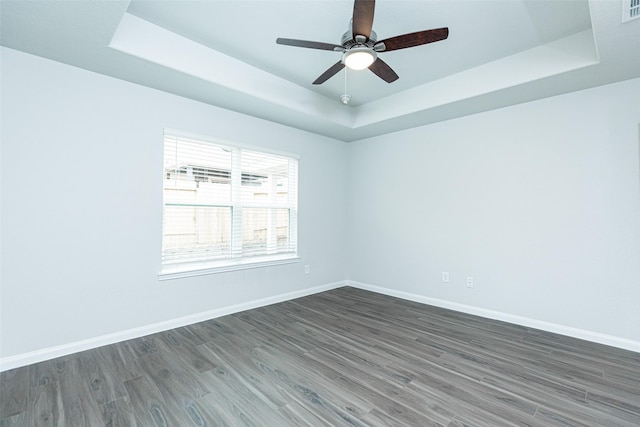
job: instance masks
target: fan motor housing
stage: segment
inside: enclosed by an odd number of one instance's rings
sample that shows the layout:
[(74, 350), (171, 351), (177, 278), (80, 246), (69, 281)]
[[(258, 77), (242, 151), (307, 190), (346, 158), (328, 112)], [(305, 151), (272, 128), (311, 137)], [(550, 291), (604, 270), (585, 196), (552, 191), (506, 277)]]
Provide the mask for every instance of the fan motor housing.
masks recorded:
[(347, 50), (355, 46), (365, 46), (371, 48), (374, 46), (377, 40), (377, 34), (372, 29), (369, 39), (363, 43), (359, 43), (355, 41), (351, 31), (348, 31), (343, 34), (341, 39), (341, 43)]

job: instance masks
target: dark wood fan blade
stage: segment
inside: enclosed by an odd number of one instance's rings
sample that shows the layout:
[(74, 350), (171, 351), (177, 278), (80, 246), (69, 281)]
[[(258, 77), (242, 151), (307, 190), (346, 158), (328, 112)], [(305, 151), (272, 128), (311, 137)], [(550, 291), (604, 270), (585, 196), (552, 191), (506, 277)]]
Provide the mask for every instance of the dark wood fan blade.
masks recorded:
[(355, 0), (354, 7), (352, 25), (352, 31), (354, 39), (356, 35), (361, 35), (369, 39), (371, 34), (374, 17), (375, 4), (375, 0)]
[(327, 43), (311, 41), (283, 38), (277, 38), (276, 43), (278, 44), (299, 47), (316, 49), (334, 51), (343, 51), (344, 47), (340, 45), (331, 44)]
[[(375, 49), (380, 52), (384, 51), (385, 52), (412, 47), (426, 44), (443, 40), (448, 37), (449, 30), (446, 28), (441, 28), (422, 31), (401, 35), (389, 38), (376, 43)], [(377, 47), (383, 44), (384, 46), (383, 50)]]
[(398, 79), (399, 77), (389, 65), (381, 59), (377, 58), (368, 68), (375, 74), (388, 83), (391, 83)]
[(338, 62), (328, 69), (313, 82), (314, 85), (318, 85), (323, 83), (333, 76), (338, 72), (344, 68), (346, 66), (341, 62), (343, 61), (338, 61)]

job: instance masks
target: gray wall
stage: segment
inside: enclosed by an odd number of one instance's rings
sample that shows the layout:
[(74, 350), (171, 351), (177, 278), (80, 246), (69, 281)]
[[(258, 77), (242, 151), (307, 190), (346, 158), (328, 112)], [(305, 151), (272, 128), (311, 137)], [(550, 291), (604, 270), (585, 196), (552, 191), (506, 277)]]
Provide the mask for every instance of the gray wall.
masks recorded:
[[(73, 342), (88, 346), (146, 331), (148, 325), (172, 326), (176, 319), (197, 319), (198, 315), (340, 285), (348, 278), (353, 284), (440, 301), (464, 309), (484, 310), (592, 332), (640, 343), (640, 182), (639, 169), (640, 79), (529, 103), (347, 144), (7, 49), (2, 47), (1, 150), (1, 359), (26, 362), (25, 353), (42, 357), (73, 348)], [(301, 261), (295, 264), (158, 282), (161, 245), (161, 205), (162, 131), (165, 126), (300, 155), (299, 237)], [(469, 274), (475, 277), (475, 289), (466, 289), (463, 279)], [(440, 271), (450, 271), (451, 283), (444, 285), (440, 280)], [(311, 265), (311, 275), (303, 275), (305, 263)]]
[[(503, 318), (526, 319), (633, 340), (640, 350), (640, 188), (639, 165), (640, 78), (625, 82), (533, 102), (356, 142), (348, 145), (349, 183), (349, 279), (366, 286), (375, 286), (418, 299), (423, 295), (448, 305), (483, 313), (501, 313)], [(475, 286), (472, 290), (465, 287), (466, 276), (474, 276)], [(441, 280), (441, 272), (448, 271), (452, 281), (445, 285)]]
[[(343, 281), (346, 277), (345, 255), (346, 237), (345, 196), (346, 164), (345, 143), (224, 110), (115, 79), (3, 48), (2, 52), (2, 218), (1, 357), (7, 357), (120, 332), (160, 322)], [(159, 282), (158, 277), (161, 249), (162, 191), (162, 138), (164, 126), (300, 155), (299, 195), (299, 263)], [(311, 275), (303, 275), (305, 263), (311, 266)]]

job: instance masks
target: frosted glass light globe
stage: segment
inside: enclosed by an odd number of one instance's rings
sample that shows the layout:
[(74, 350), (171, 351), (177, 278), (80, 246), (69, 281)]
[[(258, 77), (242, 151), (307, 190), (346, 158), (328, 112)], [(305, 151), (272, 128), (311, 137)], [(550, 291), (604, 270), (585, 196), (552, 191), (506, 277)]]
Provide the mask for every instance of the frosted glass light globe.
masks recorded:
[(351, 49), (345, 53), (343, 61), (346, 66), (351, 69), (356, 70), (361, 70), (369, 67), (375, 60), (377, 56), (375, 52), (370, 49), (366, 47), (356, 47)]

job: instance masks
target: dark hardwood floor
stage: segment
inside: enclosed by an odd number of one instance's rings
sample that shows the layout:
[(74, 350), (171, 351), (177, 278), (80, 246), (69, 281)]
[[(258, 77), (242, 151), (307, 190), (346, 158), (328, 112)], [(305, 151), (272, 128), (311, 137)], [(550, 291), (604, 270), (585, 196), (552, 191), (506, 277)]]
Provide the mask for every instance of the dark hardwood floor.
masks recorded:
[(640, 426), (640, 354), (350, 288), (342, 288), (52, 360), (8, 371), (1, 374), (0, 425), (7, 426), (366, 426)]

